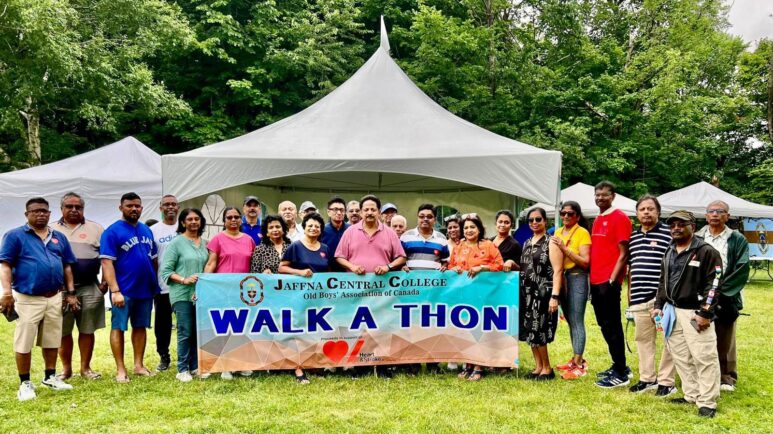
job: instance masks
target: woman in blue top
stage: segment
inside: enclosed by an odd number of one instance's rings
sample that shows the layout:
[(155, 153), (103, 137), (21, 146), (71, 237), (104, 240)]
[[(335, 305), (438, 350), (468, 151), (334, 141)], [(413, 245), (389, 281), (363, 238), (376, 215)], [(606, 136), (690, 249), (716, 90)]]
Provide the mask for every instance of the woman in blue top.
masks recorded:
[[(292, 243), (283, 256), (278, 271), (283, 274), (289, 274), (306, 277), (311, 277), (313, 273), (329, 271), (329, 252), (327, 246), (318, 240), (324, 226), (324, 221), (320, 214), (316, 213), (305, 214), (301, 224), (304, 229), (304, 236), (299, 240)], [(295, 369), (296, 381), (301, 384), (309, 384), (310, 382), (300, 367)]]

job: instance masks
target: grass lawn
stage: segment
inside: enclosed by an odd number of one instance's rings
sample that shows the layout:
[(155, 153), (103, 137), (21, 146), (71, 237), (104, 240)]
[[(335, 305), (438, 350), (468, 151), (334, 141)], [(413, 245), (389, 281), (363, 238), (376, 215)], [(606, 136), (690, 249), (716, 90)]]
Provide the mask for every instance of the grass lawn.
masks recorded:
[[(773, 332), (767, 322), (773, 309), (773, 283), (754, 282), (745, 289), (745, 315), (739, 319), (738, 343), (740, 381), (735, 393), (723, 393), (715, 420), (699, 419), (696, 407), (671, 404), (650, 394), (635, 395), (622, 388), (610, 391), (594, 387), (595, 372), (606, 369), (611, 363), (590, 306), (586, 317), (589, 333), (587, 354), (592, 374), (580, 380), (537, 383), (510, 375), (489, 375), (478, 383), (461, 382), (455, 375), (398, 376), (390, 381), (369, 377), (353, 380), (343, 377), (312, 377), (312, 385), (299, 387), (289, 373), (261, 375), (225, 382), (216, 377), (184, 384), (174, 380), (174, 369), (150, 378), (132, 377), (131, 384), (119, 385), (112, 380), (115, 373), (106, 330), (98, 332), (93, 368), (104, 375), (100, 381), (87, 381), (76, 376), (71, 382), (76, 390), (58, 393), (38, 388), (38, 399), (20, 404), (16, 399), (18, 383), (12, 350), (13, 325), (1, 320), (0, 334), (0, 433), (79, 432), (389, 432), (677, 432), (773, 432), (773, 370)], [(567, 323), (560, 323), (557, 341), (550, 346), (553, 365), (566, 360), (571, 354)], [(42, 360), (39, 349), (34, 349), (32, 379), (37, 384), (42, 378)], [(521, 344), (521, 375), (533, 366), (529, 348)], [(152, 336), (149, 332), (147, 365), (154, 368), (158, 361)], [(638, 379), (636, 355), (630, 355), (629, 363)], [(631, 327), (629, 341), (634, 338)]]

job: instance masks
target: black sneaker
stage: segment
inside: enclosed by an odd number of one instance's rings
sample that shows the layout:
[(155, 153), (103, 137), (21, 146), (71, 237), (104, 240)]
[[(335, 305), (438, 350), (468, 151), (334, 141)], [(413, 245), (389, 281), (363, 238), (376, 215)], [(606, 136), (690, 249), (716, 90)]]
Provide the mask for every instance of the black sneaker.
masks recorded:
[[(597, 377), (600, 378), (604, 378), (610, 376), (613, 372), (614, 374), (614, 367), (610, 367), (610, 368), (604, 371), (597, 373)], [(633, 373), (629, 367), (625, 367), (625, 373), (630, 380), (633, 376)]]
[(694, 404), (691, 402), (686, 400), (685, 398), (681, 397), (679, 398), (673, 398), (669, 400), (670, 403), (675, 404)]
[(630, 382), (629, 378), (625, 375), (620, 375), (613, 371), (609, 376), (603, 378), (596, 382), (596, 386), (607, 389), (610, 389), (624, 386), (629, 384)]
[(156, 369), (158, 372), (162, 372), (168, 370), (170, 366), (171, 360), (169, 354), (160, 356), (160, 361)]
[(710, 418), (714, 418), (716, 414), (716, 409), (714, 409), (706, 407), (700, 407), (698, 413), (699, 416), (704, 417)]
[(658, 397), (666, 397), (671, 395), (677, 393), (678, 389), (674, 386), (672, 386), (658, 385), (657, 392), (656, 390), (655, 396)]
[(642, 393), (651, 390), (656, 389), (658, 386), (656, 382), (648, 382), (640, 381), (629, 388), (629, 391), (633, 393)]

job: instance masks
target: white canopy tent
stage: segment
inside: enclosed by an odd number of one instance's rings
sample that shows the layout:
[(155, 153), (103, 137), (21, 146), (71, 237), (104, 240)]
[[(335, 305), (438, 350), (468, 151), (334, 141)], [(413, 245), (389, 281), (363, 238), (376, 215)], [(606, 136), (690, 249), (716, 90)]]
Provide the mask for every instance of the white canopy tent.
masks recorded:
[(324, 98), (301, 112), (266, 127), (236, 138), (183, 153), (162, 156), (164, 192), (172, 192), (181, 200), (188, 200), (211, 192), (249, 183), (313, 190), (406, 191), (417, 192), (458, 190), (471, 186), (478, 186), (533, 200), (555, 202), (560, 185), (561, 152), (540, 149), (487, 131), (448, 112), (423, 93), (389, 56), (389, 45), (382, 18), (381, 45), (366, 63), (348, 80)]
[[(582, 183), (577, 183), (561, 191), (561, 202), (572, 200), (579, 203), (583, 214), (587, 218), (594, 218), (598, 216), (599, 210), (595, 203), (595, 187)], [(619, 209), (627, 215), (632, 217), (636, 215), (636, 203), (635, 201), (620, 194), (616, 193), (612, 206)], [(542, 203), (538, 203), (525, 210), (522, 214), (527, 212), (534, 207), (541, 207), (545, 209), (550, 218), (555, 218), (555, 206)]]
[(731, 216), (738, 217), (767, 218), (773, 218), (773, 207), (758, 204), (739, 198), (716, 187), (706, 182), (698, 182), (698, 183), (664, 194), (658, 197), (662, 207), (664, 216), (672, 211), (682, 209), (690, 211), (698, 217), (704, 217), (707, 206), (713, 201), (721, 200), (729, 204)]
[(82, 196), (86, 203), (85, 212), (86, 218), (107, 226), (121, 217), (118, 208), (121, 195), (134, 190), (142, 199), (144, 207), (142, 220), (158, 216), (161, 193), (161, 157), (132, 136), (119, 141), (92, 151), (42, 166), (0, 174), (0, 238), (6, 231), (25, 223), (24, 206), (27, 200), (33, 197), (44, 197), (49, 201), (52, 212), (51, 221), (61, 218), (60, 199), (66, 193), (72, 191)]

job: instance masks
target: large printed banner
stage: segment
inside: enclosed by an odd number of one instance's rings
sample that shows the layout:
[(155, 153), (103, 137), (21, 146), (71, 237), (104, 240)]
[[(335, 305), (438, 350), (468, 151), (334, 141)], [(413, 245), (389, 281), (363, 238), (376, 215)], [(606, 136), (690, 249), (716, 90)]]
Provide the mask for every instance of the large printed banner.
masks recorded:
[(227, 371), (307, 368), (451, 361), (471, 363), (495, 367), (518, 367), (518, 273), (484, 272), (472, 277), (454, 272), (412, 271), (360, 276), (350, 273), (320, 273), (308, 278), (284, 275), (246, 274), (201, 274), (196, 289), (198, 299), (196, 304), (199, 368), (202, 373)]
[(773, 242), (773, 219), (759, 218), (743, 218), (743, 233), (749, 243), (749, 249), (750, 257), (758, 259), (767, 258), (773, 260), (773, 245), (770, 244)]

